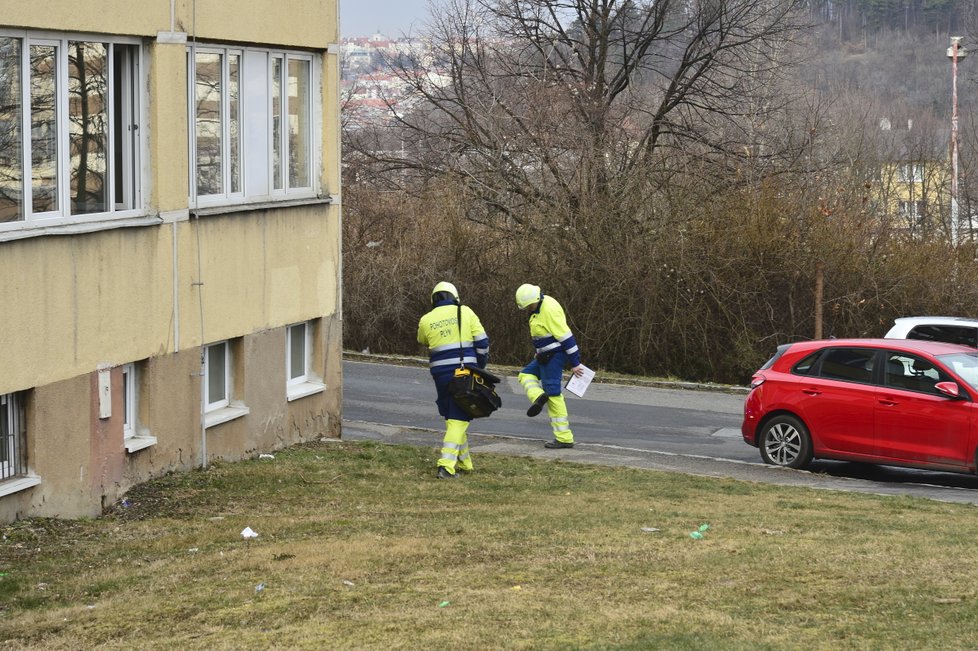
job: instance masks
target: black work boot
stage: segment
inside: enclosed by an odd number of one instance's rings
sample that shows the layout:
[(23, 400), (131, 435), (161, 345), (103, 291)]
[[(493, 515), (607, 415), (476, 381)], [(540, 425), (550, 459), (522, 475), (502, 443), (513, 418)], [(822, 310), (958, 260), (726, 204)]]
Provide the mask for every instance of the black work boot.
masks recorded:
[(457, 477), (457, 474), (451, 473), (447, 468), (443, 467), (438, 467), (437, 478), (440, 479), (453, 479)]
[(539, 396), (531, 405), (526, 412), (528, 417), (533, 417), (539, 414), (548, 400), (548, 395), (545, 393)]
[(544, 446), (546, 448), (553, 449), (574, 448), (574, 443), (561, 442), (555, 439), (555, 440), (545, 443)]

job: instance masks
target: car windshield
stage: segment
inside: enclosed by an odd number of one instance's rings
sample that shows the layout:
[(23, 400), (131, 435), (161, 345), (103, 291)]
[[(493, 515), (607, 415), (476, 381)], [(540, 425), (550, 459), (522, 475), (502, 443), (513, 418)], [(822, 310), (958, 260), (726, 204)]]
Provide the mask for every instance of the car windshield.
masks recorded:
[(978, 390), (978, 353), (973, 354), (965, 353), (944, 354), (938, 357), (944, 364), (974, 389)]

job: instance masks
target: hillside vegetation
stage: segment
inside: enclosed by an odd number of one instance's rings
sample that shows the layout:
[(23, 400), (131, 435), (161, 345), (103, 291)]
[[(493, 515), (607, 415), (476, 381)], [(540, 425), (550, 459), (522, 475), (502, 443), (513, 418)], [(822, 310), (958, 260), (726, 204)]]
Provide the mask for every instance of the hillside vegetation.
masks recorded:
[[(450, 279), (483, 319), (492, 340), (494, 361), (518, 363), (530, 353), (524, 315), (516, 310), (512, 294), (522, 282), (536, 283), (563, 303), (588, 365), (615, 371), (742, 383), (781, 343), (816, 336), (881, 336), (897, 316), (928, 314), (977, 316), (976, 251), (967, 216), (975, 214), (976, 94), (976, 62), (965, 59), (959, 73), (961, 238), (953, 242), (947, 162), (950, 110), (949, 35), (969, 36), (971, 3), (913, 4), (860, 3), (811, 5), (785, 0), (762, 4), (729, 0), (700, 6), (698, 15), (676, 14), (669, 3), (625, 3), (537, 0), (527, 3), (455, 3), (466, 10), (433, 17), (427, 34), (435, 55), (393, 67), (422, 100), (413, 110), (370, 128), (349, 129), (345, 135), (344, 238), (344, 340), (349, 349), (416, 353), (415, 326), (436, 281)], [(898, 166), (910, 163), (939, 170), (910, 216), (900, 211), (892, 178)], [(575, 19), (561, 23), (545, 10), (559, 6)], [(437, 71), (448, 83), (427, 83)]]

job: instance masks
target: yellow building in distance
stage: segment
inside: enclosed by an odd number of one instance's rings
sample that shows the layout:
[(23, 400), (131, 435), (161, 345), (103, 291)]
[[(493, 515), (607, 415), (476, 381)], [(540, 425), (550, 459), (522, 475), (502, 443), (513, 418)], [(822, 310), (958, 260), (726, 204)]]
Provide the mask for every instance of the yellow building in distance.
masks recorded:
[(7, 4), (0, 19), (0, 239), (3, 371), (0, 375), (0, 522), (29, 516), (94, 517), (136, 484), (164, 473), (204, 466), (214, 459), (243, 459), (305, 440), (340, 436), (341, 396), (339, 37), (337, 0), (225, 1), (168, 0), (51, 2)]
[(942, 229), (949, 213), (951, 172), (948, 154), (948, 134), (946, 129), (914, 130), (912, 121), (908, 121), (906, 129), (891, 130), (888, 119), (881, 122), (884, 146), (874, 194), (877, 206), (892, 228), (914, 235)]

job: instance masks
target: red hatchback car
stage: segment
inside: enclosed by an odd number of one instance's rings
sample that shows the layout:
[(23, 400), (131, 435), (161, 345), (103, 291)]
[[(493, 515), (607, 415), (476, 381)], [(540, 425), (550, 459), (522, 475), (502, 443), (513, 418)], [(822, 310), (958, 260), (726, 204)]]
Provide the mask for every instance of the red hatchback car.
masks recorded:
[(957, 472), (975, 473), (978, 428), (978, 351), (970, 347), (927, 341), (883, 339), (840, 339), (803, 342), (781, 346), (773, 358), (754, 374), (745, 404), (742, 431), (745, 442), (758, 448), (765, 463), (792, 468), (803, 468), (814, 458), (844, 460)]

